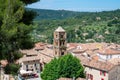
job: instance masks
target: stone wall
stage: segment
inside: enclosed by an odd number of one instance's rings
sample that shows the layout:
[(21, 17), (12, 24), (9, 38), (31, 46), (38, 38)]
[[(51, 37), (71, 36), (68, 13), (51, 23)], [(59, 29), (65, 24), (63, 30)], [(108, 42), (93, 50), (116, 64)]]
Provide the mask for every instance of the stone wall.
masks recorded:
[(117, 65), (114, 67), (113, 68), (110, 72), (109, 70), (109, 80), (120, 80), (120, 64), (118, 65)]

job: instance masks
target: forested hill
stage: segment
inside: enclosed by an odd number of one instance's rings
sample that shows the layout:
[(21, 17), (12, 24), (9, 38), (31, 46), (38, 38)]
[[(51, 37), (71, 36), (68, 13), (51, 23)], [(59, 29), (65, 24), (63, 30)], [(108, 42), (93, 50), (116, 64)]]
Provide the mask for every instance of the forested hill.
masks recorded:
[(120, 13), (120, 9), (115, 10), (113, 11), (109, 11), (95, 12), (77, 12), (73, 11), (61, 10), (53, 10), (41, 9), (37, 9), (27, 8), (28, 10), (32, 10), (36, 12), (37, 15), (35, 19), (33, 20), (59, 20), (73, 17), (78, 18), (85, 18), (85, 16), (88, 17), (88, 16), (93, 18), (94, 17), (98, 17), (96, 16), (102, 17), (107, 19), (112, 18), (119, 15), (118, 13)]
[[(106, 42), (110, 43), (112, 42), (116, 43), (120, 43), (120, 9), (112, 11), (94, 12), (76, 12), (60, 10), (59, 11), (53, 10), (40, 10), (34, 9), (34, 11), (36, 11), (38, 15), (34, 21), (34, 25), (35, 29), (31, 35), (33, 36), (33, 39), (35, 42), (40, 41), (47, 41), (51, 43), (53, 42), (53, 31), (59, 26), (61, 26), (66, 30), (67, 34), (67, 41), (70, 42), (84, 42), (82, 43), (91, 42)], [(61, 16), (62, 15), (64, 16)]]
[(37, 20), (46, 20), (44, 19), (54, 20), (63, 19), (76, 16), (80, 13), (78, 12), (71, 11), (63, 10), (54, 10), (40, 9), (35, 9), (27, 8), (28, 10), (32, 10), (36, 12), (37, 14), (36, 18), (34, 19)]

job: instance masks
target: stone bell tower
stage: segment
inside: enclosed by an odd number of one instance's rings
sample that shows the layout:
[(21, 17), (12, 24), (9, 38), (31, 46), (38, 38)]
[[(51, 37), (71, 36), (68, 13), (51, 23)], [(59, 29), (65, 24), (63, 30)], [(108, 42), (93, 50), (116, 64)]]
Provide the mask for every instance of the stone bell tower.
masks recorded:
[(66, 48), (67, 44), (66, 39), (66, 34), (65, 30), (61, 27), (58, 27), (54, 32), (54, 43), (53, 41), (54, 45), (54, 55), (55, 57), (59, 57), (65, 54), (67, 54), (66, 50), (67, 46)]

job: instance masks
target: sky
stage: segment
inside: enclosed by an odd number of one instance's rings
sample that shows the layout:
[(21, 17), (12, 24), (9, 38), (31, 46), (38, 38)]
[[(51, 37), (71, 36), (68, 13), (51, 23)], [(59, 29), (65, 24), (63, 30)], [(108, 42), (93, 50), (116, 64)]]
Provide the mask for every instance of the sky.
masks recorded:
[(29, 8), (46, 9), (59, 10), (63, 10), (78, 11), (88, 11), (92, 12), (99, 11), (107, 11), (111, 10), (120, 9), (120, 0), (41, 0), (38, 2), (34, 3), (27, 6)]

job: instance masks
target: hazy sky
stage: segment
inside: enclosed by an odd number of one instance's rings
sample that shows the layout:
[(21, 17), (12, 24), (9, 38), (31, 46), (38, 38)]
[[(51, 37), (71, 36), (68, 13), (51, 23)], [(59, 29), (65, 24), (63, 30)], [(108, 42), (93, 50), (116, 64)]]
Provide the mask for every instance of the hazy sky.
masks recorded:
[(60, 10), (64, 9), (65, 10), (80, 11), (96, 11), (111, 10), (120, 9), (120, 0), (40, 0), (39, 2), (26, 6), (30, 8), (45, 9), (49, 9)]

